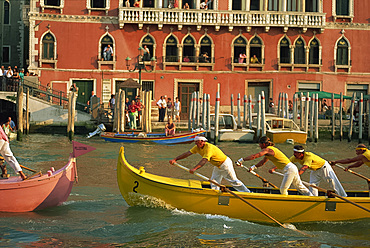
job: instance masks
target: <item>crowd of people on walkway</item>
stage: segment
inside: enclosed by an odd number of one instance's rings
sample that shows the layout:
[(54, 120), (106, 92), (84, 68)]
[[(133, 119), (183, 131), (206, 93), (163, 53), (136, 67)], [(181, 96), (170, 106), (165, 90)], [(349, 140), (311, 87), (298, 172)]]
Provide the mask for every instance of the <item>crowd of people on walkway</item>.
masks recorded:
[(28, 71), (26, 74), (23, 68), (19, 70), (17, 66), (12, 67), (10, 66), (4, 67), (6, 66), (1, 66), (0, 69), (0, 90), (3, 91), (16, 91), (20, 82), (24, 81), (24, 76), (28, 75)]
[[(332, 165), (339, 164), (351, 164), (345, 170), (362, 166), (364, 164), (370, 167), (370, 152), (364, 144), (360, 144), (355, 148), (357, 157), (333, 161), (328, 161), (313, 153), (308, 151), (301, 145), (295, 145), (293, 149), (293, 156), (287, 157), (267, 136), (260, 137), (259, 144), (261, 151), (243, 158), (238, 159), (235, 163), (238, 166), (243, 166), (243, 162), (254, 160), (261, 157), (264, 158), (257, 163), (249, 168), (251, 172), (271, 161), (275, 166), (268, 171), (272, 174), (282, 174), (275, 171), (278, 169), (283, 171), (283, 179), (280, 186), (280, 193), (283, 195), (288, 195), (288, 190), (292, 184), (302, 195), (311, 196), (319, 196), (317, 187), (322, 182), (327, 182), (331, 189), (327, 192), (328, 196), (333, 192), (342, 197), (346, 197), (347, 195), (343, 187), (332, 168)], [(169, 161), (170, 164), (174, 164), (179, 160), (184, 159), (194, 154), (200, 154), (202, 158), (195, 167), (188, 171), (192, 174), (209, 162), (214, 166), (212, 174), (211, 181), (221, 184), (223, 178), (230, 183), (235, 190), (242, 192), (250, 192), (243, 182), (237, 178), (233, 165), (232, 160), (223, 153), (219, 148), (212, 144), (208, 143), (206, 138), (202, 136), (198, 136), (194, 139), (195, 145), (193, 148), (186, 152)], [(311, 171), (309, 183), (303, 182), (300, 177), (307, 169)], [(219, 189), (219, 187), (211, 183), (211, 189)], [(296, 164), (300, 164), (301, 168), (299, 170)]]

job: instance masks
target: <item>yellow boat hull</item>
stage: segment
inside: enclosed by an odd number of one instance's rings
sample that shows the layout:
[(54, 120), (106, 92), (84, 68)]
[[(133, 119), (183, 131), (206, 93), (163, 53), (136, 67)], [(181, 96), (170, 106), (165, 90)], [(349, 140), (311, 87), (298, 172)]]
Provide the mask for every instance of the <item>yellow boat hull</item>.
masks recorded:
[[(187, 211), (204, 214), (222, 215), (234, 218), (256, 222), (261, 222), (272, 223), (273, 221), (231, 194), (207, 188), (203, 188), (210, 183), (197, 180), (190, 180), (165, 177), (147, 173), (142, 166), (138, 169), (128, 164), (124, 156), (124, 147), (121, 148), (117, 166), (117, 178), (120, 191), (123, 197), (128, 204), (132, 206), (137, 205), (152, 207), (161, 207), (183, 209)], [(314, 222), (321, 221), (343, 221), (370, 218), (370, 213), (359, 208), (340, 199), (328, 198), (324, 196), (313, 197), (297, 195), (290, 195), (286, 196), (278, 194), (252, 193), (248, 193), (236, 192), (239, 196), (244, 198), (245, 200), (258, 207), (282, 223)], [(369, 197), (348, 197), (349, 200), (354, 201), (366, 208), (370, 208), (370, 201)]]
[(266, 136), (270, 138), (274, 143), (284, 143), (288, 140), (292, 140), (295, 142), (293, 143), (298, 143), (305, 144), (307, 140), (307, 133), (300, 131), (277, 131), (273, 130), (275, 131), (268, 131), (266, 132)]

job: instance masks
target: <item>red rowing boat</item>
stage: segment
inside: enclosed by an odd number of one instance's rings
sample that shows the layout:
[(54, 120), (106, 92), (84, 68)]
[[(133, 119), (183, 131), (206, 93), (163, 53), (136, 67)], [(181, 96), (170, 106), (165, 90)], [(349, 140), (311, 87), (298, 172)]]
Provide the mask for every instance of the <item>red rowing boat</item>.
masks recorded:
[(24, 181), (18, 176), (11, 177), (7, 179), (0, 179), (0, 212), (27, 212), (60, 205), (66, 201), (71, 192), (74, 182), (77, 177), (76, 162), (76, 158), (70, 157), (68, 163), (62, 168), (54, 172), (50, 171), (46, 174), (42, 175), (38, 175)]

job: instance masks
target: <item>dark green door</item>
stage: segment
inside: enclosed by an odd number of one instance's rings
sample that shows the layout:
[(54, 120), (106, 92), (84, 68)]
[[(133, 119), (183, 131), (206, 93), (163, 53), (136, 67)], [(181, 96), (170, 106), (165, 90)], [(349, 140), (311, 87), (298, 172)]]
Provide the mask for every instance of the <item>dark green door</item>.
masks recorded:
[[(74, 82), (78, 88), (78, 94), (77, 101), (78, 103), (87, 104), (87, 103), (90, 99), (93, 89), (93, 80), (73, 80), (73, 84)], [(83, 111), (84, 110), (84, 106), (77, 104), (76, 109), (79, 110)]]
[(199, 91), (199, 84), (189, 83), (179, 83), (178, 89), (179, 95), (179, 100), (181, 103), (181, 111), (180, 116), (181, 120), (187, 120), (189, 117), (189, 110), (192, 93), (196, 91)]

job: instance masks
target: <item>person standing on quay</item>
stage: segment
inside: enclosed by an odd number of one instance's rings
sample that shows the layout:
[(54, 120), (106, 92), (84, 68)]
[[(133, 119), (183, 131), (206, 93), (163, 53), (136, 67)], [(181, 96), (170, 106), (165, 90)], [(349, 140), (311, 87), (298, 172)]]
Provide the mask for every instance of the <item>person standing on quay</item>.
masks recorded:
[(180, 102), (178, 97), (175, 98), (174, 107), (174, 114), (175, 122), (179, 121), (180, 122), (181, 105), (181, 102)]
[[(306, 152), (302, 145), (296, 145), (293, 150), (295, 154), (289, 160), (294, 163), (297, 162), (304, 166), (299, 170), (299, 175), (302, 175), (307, 169), (311, 169), (310, 179), (309, 183), (313, 185), (318, 186), (322, 180), (325, 180), (337, 194), (345, 198), (347, 195), (345, 191), (332, 168), (328, 162), (322, 158), (310, 152)], [(309, 186), (310, 191), (314, 196), (318, 196), (318, 189)]]
[(23, 172), (18, 162), (14, 156), (10, 148), (9, 144), (9, 140), (7, 136), (2, 128), (0, 128), (0, 152), (1, 154), (4, 158), (7, 163), (14, 169), (16, 173), (19, 173), (23, 181), (24, 180), (28, 177), (23, 173)]
[(166, 105), (166, 101), (163, 96), (161, 96), (157, 103), (157, 104), (159, 111), (159, 122), (163, 122), (165, 117)]
[[(184, 153), (169, 161), (170, 164), (174, 164), (178, 160), (184, 159), (196, 153), (201, 154), (202, 158), (198, 164), (193, 168), (188, 171), (192, 174), (197, 170), (204, 166), (209, 161), (214, 167), (212, 174), (211, 180), (213, 180), (220, 184), (221, 184), (222, 178), (225, 178), (233, 187), (235, 189), (240, 192), (251, 192), (237, 177), (233, 167), (233, 163), (231, 159), (224, 154), (219, 148), (212, 144), (208, 143), (206, 138), (202, 136), (196, 136), (194, 139), (196, 145), (189, 151)], [(219, 187), (211, 183), (211, 188), (218, 190)]]
[(298, 168), (287, 158), (285, 154), (275, 147), (268, 137), (264, 136), (259, 139), (259, 145), (262, 151), (244, 158), (240, 158), (237, 162), (237, 165), (240, 166), (244, 160), (245, 161), (253, 160), (260, 157), (264, 156), (264, 158), (259, 162), (251, 167), (250, 166), (250, 171), (262, 166), (269, 160), (276, 166), (268, 171), (272, 174), (276, 169), (280, 169), (284, 171), (284, 177), (280, 187), (280, 192), (284, 195), (288, 195), (288, 190), (291, 184), (301, 193), (304, 195), (312, 196), (312, 194), (303, 184), (298, 173)]

